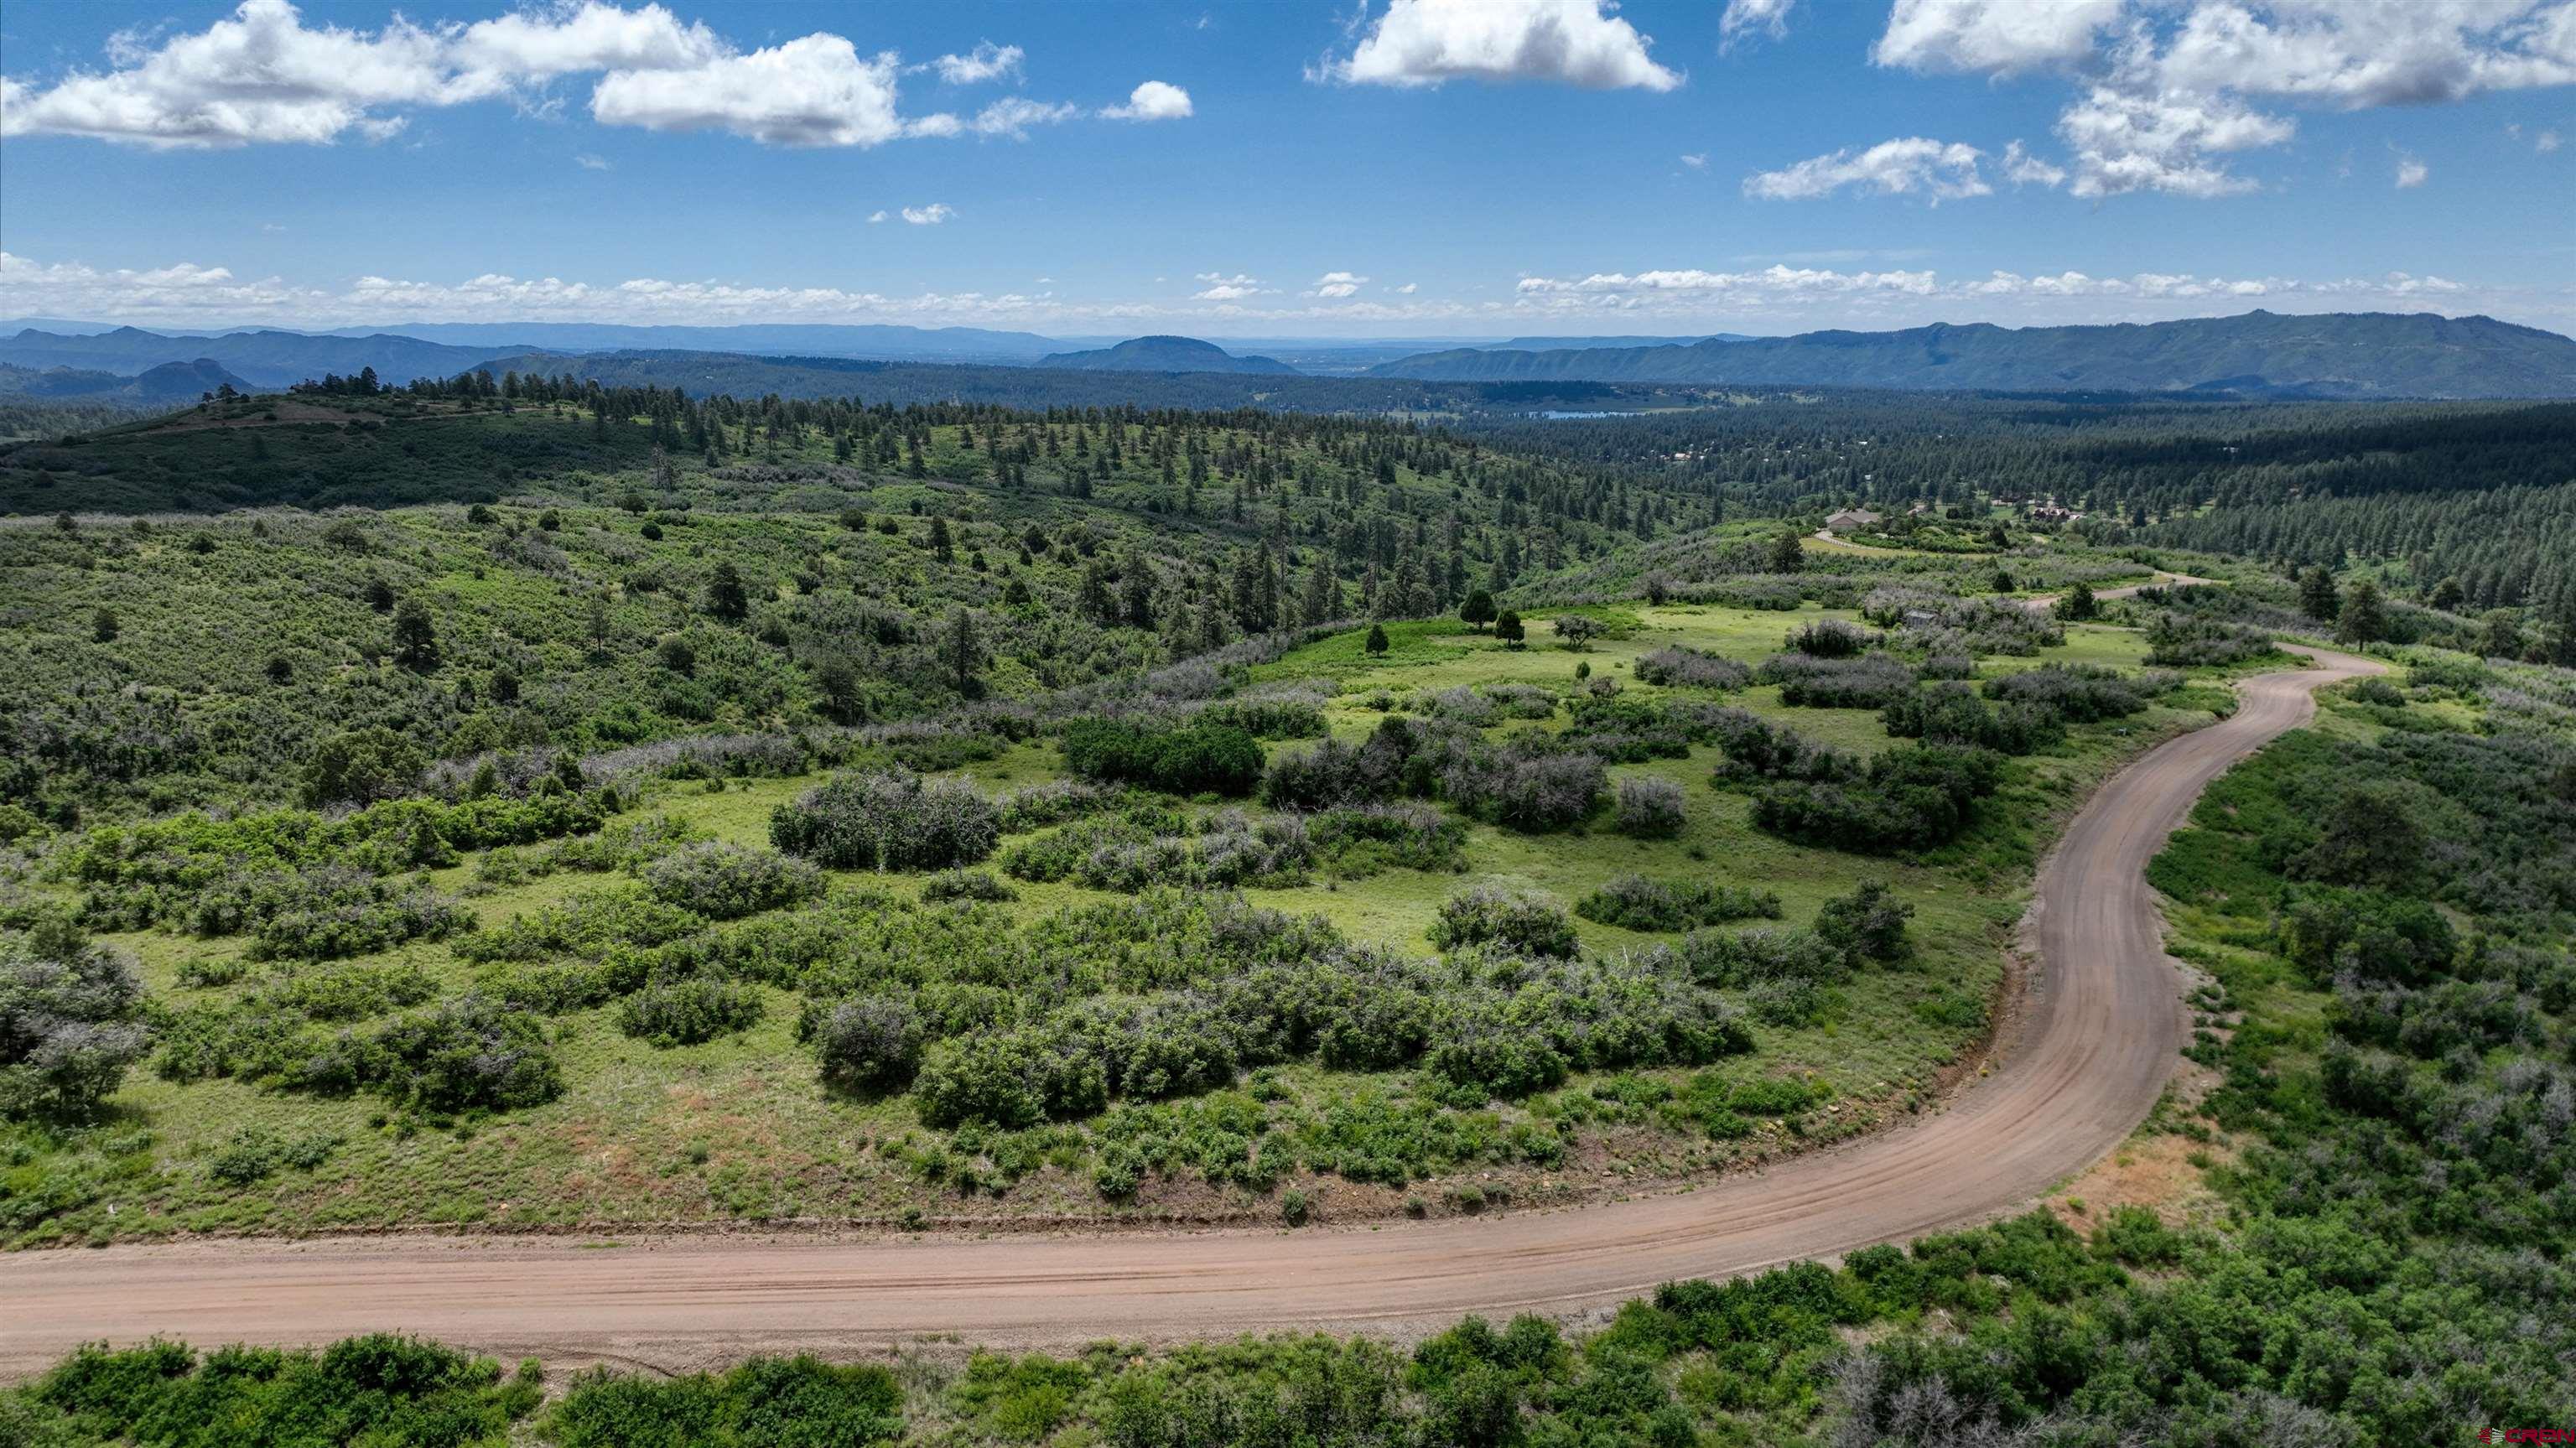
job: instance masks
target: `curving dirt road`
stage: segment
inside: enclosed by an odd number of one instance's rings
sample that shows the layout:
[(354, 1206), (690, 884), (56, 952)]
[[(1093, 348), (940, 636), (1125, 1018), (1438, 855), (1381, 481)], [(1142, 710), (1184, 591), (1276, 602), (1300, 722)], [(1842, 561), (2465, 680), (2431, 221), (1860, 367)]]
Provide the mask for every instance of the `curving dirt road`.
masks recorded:
[(2028, 1203), (2120, 1142), (2153, 1106), (2184, 1041), (2186, 1021), (2143, 867), (2207, 783), (2235, 760), (2310, 717), (2315, 687), (2381, 669), (2367, 659), (2304, 649), (2322, 667), (2246, 678), (2234, 717), (2160, 746), (2107, 783), (2074, 820), (2038, 882), (2035, 928), (2042, 966), (1994, 1074), (1916, 1124), (1689, 1191), (1563, 1211), (1283, 1233), (839, 1240), (680, 1236), (591, 1250), (566, 1239), (484, 1238), (221, 1242), (0, 1256), (0, 1377), (25, 1376), (86, 1339), (129, 1343), (158, 1332), (201, 1342), (314, 1342), (381, 1328), (412, 1331), (502, 1355), (694, 1367), (759, 1351), (865, 1352), (926, 1333), (1013, 1347), (1217, 1337), (1262, 1329), (1355, 1328), (1402, 1332), (1446, 1324), (1466, 1312), (1569, 1311), (1616, 1302), (1671, 1279), (1739, 1273), (1977, 1221)]

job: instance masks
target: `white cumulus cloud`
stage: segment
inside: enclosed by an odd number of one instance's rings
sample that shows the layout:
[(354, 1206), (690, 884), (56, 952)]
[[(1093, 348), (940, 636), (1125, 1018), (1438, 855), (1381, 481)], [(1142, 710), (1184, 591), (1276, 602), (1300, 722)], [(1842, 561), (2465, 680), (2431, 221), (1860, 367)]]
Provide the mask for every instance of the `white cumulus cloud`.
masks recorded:
[(2287, 105), (2343, 109), (2455, 101), (2494, 91), (2576, 84), (2576, 0), (1896, 0), (1871, 55), (1880, 65), (1994, 77), (2054, 72), (2074, 84), (2056, 128), (2070, 151), (2068, 191), (2086, 199), (2143, 191), (2202, 197), (2242, 194), (2261, 184), (2230, 169), (2236, 153), (2281, 145), (2295, 135), (2296, 121), (2265, 108)]
[(127, 33), (109, 42), (110, 71), (74, 71), (50, 86), (13, 80), (0, 87), (0, 134), (68, 134), (164, 148), (240, 145), (257, 142), (327, 143), (354, 129), (397, 121), (378, 112), (401, 106), (437, 107), (499, 97), (565, 74), (629, 68), (683, 68), (703, 64), (727, 49), (703, 24), (684, 24), (658, 3), (628, 11), (599, 1), (477, 22), (423, 27), (399, 16), (376, 32), (307, 23), (289, 0), (244, 0), (233, 13), (198, 32), (175, 35), (154, 45)]
[(2148, 190), (2202, 198), (2241, 194), (2258, 189), (2258, 182), (2228, 170), (2222, 158), (2232, 152), (2281, 144), (2295, 134), (2295, 121), (2256, 111), (2230, 98), (2171, 91), (2143, 93), (2108, 84), (2097, 86), (2062, 112), (2057, 128), (2074, 156), (2070, 193), (2088, 199)]
[(2422, 186), (2429, 178), (2429, 166), (2412, 155), (2401, 154), (2397, 160), (2393, 185), (2398, 189), (2412, 189)]
[(1877, 64), (1933, 71), (2007, 74), (2054, 64), (2071, 64), (2089, 55), (2097, 45), (2097, 36), (2121, 16), (2126, 0), (1895, 0), (1885, 30), (1871, 53)]
[(2402, 272), (2346, 278), (2231, 277), (2148, 271), (2107, 277), (2061, 268), (1949, 278), (1928, 270), (1854, 270), (1782, 264), (1738, 271), (1680, 267), (1524, 279), (1509, 297), (1477, 302), (1416, 299), (1410, 282), (1380, 300), (1282, 297), (1247, 274), (1202, 273), (1206, 293), (1189, 298), (1065, 301), (1043, 291), (969, 290), (896, 295), (838, 287), (639, 277), (605, 280), (486, 273), (451, 282), (370, 275), (327, 283), (241, 275), (221, 265), (186, 262), (140, 270), (44, 261), (0, 251), (0, 294), (28, 314), (90, 317), (186, 331), (245, 324), (329, 327), (451, 320), (725, 324), (756, 321), (887, 322), (1181, 331), (1213, 317), (1287, 328), (1310, 322), (1329, 329), (1439, 324), (1478, 332), (1655, 324), (1675, 329), (1727, 330), (1750, 324), (1781, 332), (1830, 325), (1876, 328), (1974, 320), (2043, 323), (2143, 320), (2233, 312), (2256, 304), (2284, 312), (2373, 309), (2514, 315), (2563, 330), (2576, 326), (2576, 310), (2565, 291), (2472, 288), (2436, 275)]
[(1149, 80), (1135, 87), (1126, 103), (1103, 108), (1099, 113), (1103, 118), (1142, 121), (1155, 121), (1188, 118), (1194, 114), (1192, 99), (1185, 89), (1164, 82)]
[(1990, 195), (1992, 190), (1979, 171), (1984, 152), (1963, 143), (1945, 143), (1922, 137), (1891, 139), (1857, 152), (1847, 148), (1799, 162), (1782, 170), (1757, 173), (1742, 183), (1745, 195), (1760, 199), (1791, 200), (1821, 198), (1849, 187), (1885, 195), (1923, 195), (1933, 202)]
[(955, 85), (977, 84), (1017, 75), (1024, 61), (1024, 51), (1018, 46), (999, 46), (989, 41), (982, 41), (967, 55), (944, 54), (933, 60), (932, 65), (944, 82)]
[[(550, 84), (591, 73), (590, 114), (600, 124), (660, 131), (715, 131), (781, 146), (871, 147), (905, 137), (1024, 136), (1030, 127), (1082, 115), (1078, 106), (1008, 99), (967, 118), (942, 112), (907, 116), (898, 102), (902, 75), (930, 69), (954, 85), (1016, 77), (1025, 58), (1020, 48), (991, 43), (908, 68), (894, 51), (864, 49), (848, 37), (822, 31), (747, 51), (657, 2), (628, 8), (605, 0), (556, 0), (479, 22), (415, 21), (399, 13), (375, 31), (309, 21), (290, 0), (242, 0), (236, 9), (199, 30), (165, 35), (121, 32), (106, 45), (107, 70), (74, 69), (49, 82), (26, 76), (0, 77), (0, 136), (67, 134), (164, 149), (388, 139), (404, 131), (411, 111), (506, 99), (529, 119), (559, 120), (568, 102)], [(1176, 88), (1149, 82), (1118, 113), (1151, 120), (1188, 112), (1188, 97)]]
[(1775, 40), (1785, 38), (1787, 31), (1787, 17), (1797, 0), (1730, 0), (1720, 21), (1721, 49), (1726, 48), (1747, 31), (1760, 30)]
[(944, 203), (933, 203), (925, 207), (902, 207), (900, 213), (902, 219), (909, 224), (921, 226), (942, 224), (956, 214), (954, 208)]
[(591, 110), (598, 122), (662, 131), (717, 130), (776, 145), (872, 147), (910, 133), (913, 129), (898, 113), (896, 101), (899, 60), (891, 51), (863, 58), (846, 37), (817, 33), (753, 52), (719, 57), (687, 69), (619, 70), (605, 76), (594, 91)]
[(1213, 271), (1196, 274), (1194, 280), (1204, 284), (1204, 289), (1192, 294), (1193, 300), (1236, 301), (1274, 292), (1273, 288), (1264, 287), (1259, 279), (1245, 274), (1228, 275)]
[(2005, 178), (2016, 186), (2033, 185), (2052, 188), (2063, 184), (2067, 174), (2064, 168), (2031, 154), (2020, 139), (2008, 143), (2001, 161), (2001, 169)]
[(1681, 86), (1684, 77), (1650, 58), (1651, 41), (1599, 0), (1394, 0), (1346, 55), (1330, 54), (1308, 72), (1312, 80), (1421, 88), (1456, 79), (1554, 82), (1592, 89), (1640, 88), (1665, 92)]
[(1320, 298), (1337, 299), (1347, 298), (1356, 294), (1361, 286), (1368, 282), (1369, 278), (1345, 271), (1327, 272), (1315, 282), (1310, 295)]
[(1018, 97), (1008, 97), (990, 104), (979, 112), (970, 125), (977, 134), (1025, 140), (1029, 127), (1061, 123), (1079, 117), (1081, 108), (1070, 103), (1041, 103)]

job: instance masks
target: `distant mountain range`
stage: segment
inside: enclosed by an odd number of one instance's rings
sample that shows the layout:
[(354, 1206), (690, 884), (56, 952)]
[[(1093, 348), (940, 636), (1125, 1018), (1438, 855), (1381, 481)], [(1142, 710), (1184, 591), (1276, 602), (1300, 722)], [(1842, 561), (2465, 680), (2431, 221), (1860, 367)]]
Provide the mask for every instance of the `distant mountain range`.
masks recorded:
[[(2240, 316), (2148, 324), (2011, 329), (1979, 324), (1874, 332), (1827, 331), (1788, 336), (1519, 338), (1390, 356), (1390, 343), (1313, 344), (1292, 362), (1182, 336), (1145, 336), (1081, 351), (1033, 333), (891, 326), (636, 327), (584, 324), (431, 324), (411, 333), (304, 333), (270, 328), (178, 337), (127, 326), (97, 332), (71, 321), (0, 336), (0, 368), (108, 374), (108, 382), (57, 379), (43, 386), (113, 391), (153, 368), (210, 364), (237, 387), (252, 391), (372, 367), (389, 386), (476, 369), (640, 375), (693, 391), (744, 390), (756, 375), (787, 375), (790, 391), (815, 396), (855, 371), (888, 364), (1269, 377), (1328, 375), (1459, 383), (1800, 386), (1922, 390), (2200, 392), (2329, 397), (2576, 397), (2576, 340), (2483, 317), (2376, 314), (2283, 316), (2257, 311)], [(199, 392), (172, 379), (169, 396)]]
[(527, 343), (504, 349), (450, 346), (406, 336), (379, 333), (352, 337), (326, 336), (271, 330), (233, 332), (219, 336), (171, 336), (130, 327), (89, 335), (69, 335), (28, 329), (0, 341), (0, 363), (27, 368), (69, 367), (133, 374), (168, 363), (211, 359), (257, 387), (274, 388), (331, 373), (354, 374), (372, 365), (383, 383), (398, 385), (421, 376), (453, 376), (501, 350), (528, 350)]
[(1249, 373), (1275, 375), (1298, 375), (1298, 369), (1266, 356), (1236, 356), (1207, 341), (1177, 336), (1148, 336), (1129, 340), (1104, 349), (1050, 354), (1041, 358), (1036, 365), (1046, 369), (1100, 371)]
[(193, 403), (206, 393), (230, 384), (236, 391), (255, 391), (254, 387), (210, 358), (164, 363), (130, 376), (109, 370), (59, 367), (36, 369), (0, 363), (0, 395), (12, 394), (73, 401), (159, 403)]
[(1593, 381), (1678, 384), (1825, 385), (1864, 388), (2027, 391), (2229, 392), (2331, 397), (2535, 397), (2576, 395), (2576, 340), (2480, 316), (2450, 319), (2428, 314), (2278, 315), (2258, 310), (2241, 316), (2145, 324), (2008, 329), (1986, 324), (1932, 326), (1887, 332), (1823, 331), (1792, 336), (1673, 345), (1532, 350), (1462, 348), (1417, 356), (1373, 367), (1368, 375), (1444, 381)]
[(1634, 348), (1694, 344), (1707, 341), (1736, 342), (1758, 340), (1746, 334), (1719, 333), (1676, 336), (1520, 337), (1496, 343), (1476, 345), (1475, 350), (1549, 350)]

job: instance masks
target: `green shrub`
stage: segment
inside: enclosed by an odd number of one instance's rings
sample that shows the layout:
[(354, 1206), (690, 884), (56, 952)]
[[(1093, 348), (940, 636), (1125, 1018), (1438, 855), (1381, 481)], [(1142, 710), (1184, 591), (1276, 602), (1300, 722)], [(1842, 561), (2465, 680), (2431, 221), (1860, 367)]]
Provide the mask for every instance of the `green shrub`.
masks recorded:
[(1776, 780), (1759, 787), (1752, 819), (1761, 828), (1801, 842), (1869, 854), (1931, 849), (1955, 839), (1970, 823), (1976, 801), (1995, 791), (2000, 758), (1990, 751), (1960, 746), (1927, 744), (1888, 749), (1873, 758), (1862, 775), (1836, 781)]
[(1754, 918), (1779, 918), (1783, 908), (1778, 893), (1749, 887), (1696, 881), (1662, 881), (1631, 874), (1620, 876), (1576, 902), (1575, 913), (1582, 918), (1639, 931), (1673, 931)]
[(380, 726), (342, 732), (322, 741), (316, 748), (303, 774), (303, 795), (307, 804), (369, 803), (398, 797), (411, 791), (428, 761), (418, 747), (389, 729)]
[(1681, 834), (1687, 820), (1683, 789), (1670, 781), (1649, 777), (1622, 779), (1617, 786), (1617, 827), (1620, 833), (1640, 838), (1669, 838)]
[(1944, 681), (1897, 697), (1882, 708), (1882, 719), (1891, 737), (1919, 739), (1942, 744), (1974, 746), (2012, 755), (2025, 755), (2062, 739), (2066, 730), (2054, 705), (2041, 703), (2007, 703), (1999, 709), (1980, 698), (1964, 684)]
[(820, 897), (826, 880), (816, 865), (769, 851), (726, 842), (689, 844), (646, 865), (640, 873), (648, 889), (661, 900), (715, 920), (728, 920)]
[(771, 838), (776, 848), (834, 869), (922, 870), (974, 864), (990, 854), (998, 837), (998, 813), (992, 802), (968, 785), (952, 781), (927, 781), (909, 772), (871, 771), (841, 776), (778, 809), (772, 817)]
[(1914, 951), (1905, 924), (1913, 913), (1913, 906), (1898, 901), (1884, 881), (1863, 881), (1851, 894), (1830, 900), (1819, 911), (1815, 926), (1817, 936), (1855, 962), (1896, 963), (1909, 959)]
[(125, 1071), (150, 1048), (151, 1032), (143, 1022), (144, 991), (128, 957), (74, 936), (39, 934), (0, 938), (0, 1117), (78, 1117), (92, 1114), (121, 1085)]
[(816, 1049), (824, 1081), (845, 1090), (874, 1091), (897, 1089), (909, 1083), (921, 1061), (922, 1033), (910, 1002), (886, 996), (862, 996), (834, 1003), (826, 1010), (810, 1012), (802, 1031)]
[(1443, 902), (1427, 934), (1430, 941), (1443, 950), (1490, 944), (1514, 953), (1534, 957), (1571, 957), (1580, 948), (1573, 927), (1562, 908), (1541, 896), (1493, 887), (1478, 887), (1452, 896)]
[(1176, 729), (1157, 729), (1127, 720), (1081, 719), (1068, 726), (1061, 741), (1068, 767), (1083, 778), (1130, 783), (1172, 794), (1250, 795), (1261, 783), (1265, 757), (1257, 739), (1244, 729), (1206, 722)]
[(2147, 690), (2138, 682), (2096, 665), (2049, 665), (1999, 676), (1984, 685), (1987, 698), (2044, 707), (2067, 722), (2086, 723), (2131, 716), (2148, 708)]
[(396, 1102), (432, 1112), (517, 1109), (549, 1102), (562, 1092), (562, 1072), (534, 1015), (469, 994), (426, 1014), (388, 1026), (372, 1041), (366, 1073), (370, 1084)]
[(807, 1355), (789, 1359), (754, 1358), (722, 1374), (649, 1379), (595, 1368), (575, 1377), (564, 1399), (544, 1420), (550, 1439), (564, 1448), (800, 1448), (889, 1442), (903, 1436), (902, 1391), (890, 1371), (873, 1365), (832, 1366)]
[(763, 1001), (757, 989), (740, 983), (698, 978), (654, 983), (621, 1001), (616, 1019), (623, 1033), (663, 1048), (699, 1043), (753, 1026), (763, 1014)]
[(80, 1349), (27, 1389), (28, 1400), (57, 1414), (68, 1434), (51, 1442), (136, 1442), (179, 1445), (272, 1444), (285, 1448), (326, 1445), (458, 1445), (495, 1443), (539, 1406), (543, 1393), (531, 1371), (505, 1381), (498, 1363), (411, 1338), (379, 1334), (344, 1340), (320, 1350), (234, 1346), (201, 1356), (180, 1344), (157, 1339), (119, 1352), (97, 1344)]
[(965, 900), (992, 902), (1008, 902), (1018, 899), (1018, 892), (1004, 881), (983, 870), (951, 869), (934, 874), (923, 883), (919, 896), (926, 904)]

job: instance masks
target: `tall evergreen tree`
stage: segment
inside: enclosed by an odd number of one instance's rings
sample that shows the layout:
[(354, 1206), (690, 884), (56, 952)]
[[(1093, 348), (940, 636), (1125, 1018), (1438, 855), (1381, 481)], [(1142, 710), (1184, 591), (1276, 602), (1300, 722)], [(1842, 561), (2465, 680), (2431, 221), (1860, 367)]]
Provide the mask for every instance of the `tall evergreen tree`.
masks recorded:
[(394, 615), (392, 627), (393, 656), (397, 663), (416, 672), (432, 672), (440, 666), (441, 652), (430, 612), (416, 597), (402, 600)]
[(2322, 566), (2311, 566), (2299, 575), (2298, 591), (2301, 610), (2309, 617), (2321, 622), (2335, 622), (2342, 605), (2331, 573)]
[(712, 615), (728, 622), (738, 622), (747, 616), (749, 609), (748, 590), (736, 566), (728, 559), (715, 564), (706, 589), (706, 606)]
[(2354, 583), (2342, 600), (2337, 621), (2336, 638), (2341, 642), (2358, 645), (2376, 642), (2386, 636), (2387, 624), (2385, 609), (2377, 586), (2367, 578)]
[(985, 659), (984, 645), (974, 615), (966, 608), (959, 606), (953, 610), (941, 645), (941, 654), (957, 692), (968, 697), (977, 697), (981, 692), (979, 674)]

